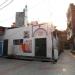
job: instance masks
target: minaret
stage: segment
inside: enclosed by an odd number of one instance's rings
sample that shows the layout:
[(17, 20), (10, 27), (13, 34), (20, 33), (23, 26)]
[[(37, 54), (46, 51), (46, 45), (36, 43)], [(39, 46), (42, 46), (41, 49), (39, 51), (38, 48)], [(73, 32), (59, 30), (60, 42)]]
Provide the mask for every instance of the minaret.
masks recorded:
[(25, 7), (23, 11), (24, 13), (24, 24), (27, 28), (27, 21), (28, 23), (27, 18), (27, 5), (25, 5)]

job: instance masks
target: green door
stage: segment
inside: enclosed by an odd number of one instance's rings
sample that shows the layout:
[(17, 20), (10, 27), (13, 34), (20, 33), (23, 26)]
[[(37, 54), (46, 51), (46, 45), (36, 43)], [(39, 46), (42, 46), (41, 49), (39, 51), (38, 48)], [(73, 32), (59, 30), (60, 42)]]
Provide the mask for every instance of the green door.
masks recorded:
[(46, 38), (39, 38), (35, 39), (35, 56), (40, 57), (46, 57)]

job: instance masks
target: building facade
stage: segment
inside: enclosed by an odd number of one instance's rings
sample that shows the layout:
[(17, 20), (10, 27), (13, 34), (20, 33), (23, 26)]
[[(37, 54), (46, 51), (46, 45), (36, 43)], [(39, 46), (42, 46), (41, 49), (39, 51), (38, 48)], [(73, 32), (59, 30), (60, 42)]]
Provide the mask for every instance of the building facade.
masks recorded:
[(2, 38), (0, 40), (0, 45), (1, 43), (0, 48), (1, 46), (0, 52), (0, 56), (12, 56), (13, 59), (13, 57), (17, 58), (15, 57), (19, 58), (23, 58), (21, 57), (25, 58), (27, 57), (28, 58), (35, 58), (33, 59), (38, 58), (47, 59), (51, 60), (49, 59), (57, 60), (58, 58), (58, 54), (59, 52), (57, 44), (58, 44), (57, 41), (58, 41), (56, 36), (56, 39), (52, 34), (52, 32), (55, 30), (51, 28), (51, 26), (45, 23), (46, 24), (31, 25), (26, 27), (22, 27), (16, 28), (18, 27), (14, 28), (9, 28), (5, 29), (5, 32), (3, 36), (2, 34)]
[(70, 41), (72, 45), (70, 46), (73, 46), (72, 49), (75, 49), (75, 41), (74, 43), (75, 35), (75, 5), (74, 4), (70, 4), (69, 9), (68, 7), (67, 18), (67, 39), (70, 40)]

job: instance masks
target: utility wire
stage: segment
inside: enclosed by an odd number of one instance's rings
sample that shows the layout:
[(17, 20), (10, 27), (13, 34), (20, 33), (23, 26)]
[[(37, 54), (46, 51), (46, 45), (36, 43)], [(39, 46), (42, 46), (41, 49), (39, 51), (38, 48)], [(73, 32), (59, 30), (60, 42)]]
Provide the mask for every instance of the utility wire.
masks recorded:
[[(1, 11), (3, 9), (12, 3), (14, 0), (11, 0), (10, 2), (1, 8), (0, 9)], [(5, 1), (5, 3), (6, 3), (6, 2)]]
[[(28, 10), (30, 11), (37, 6), (43, 1), (41, 0), (38, 2), (36, 3), (38, 4), (36, 4), (32, 7)], [(11, 4), (14, 0), (11, 0), (10, 2), (3, 7), (1, 8), (0, 9), (1, 10)], [(3, 2), (0, 6), (7, 2), (9, 0), (6, 0), (6, 2)], [(8, 18), (8, 20), (9, 20), (9, 19)]]
[[(29, 9), (29, 11), (30, 11), (37, 6), (42, 2), (42, 0), (40, 1), (39, 2)], [(1, 8), (0, 9), (0, 10), (4, 8), (13, 2), (15, 0), (11, 0), (9, 4), (8, 2), (8, 4)], [(1, 22), (6, 22), (4, 21), (3, 21)], [(12, 18), (11, 16), (10, 18)], [(7, 20), (9, 20), (8, 18)], [(8, 1), (9, 0), (7, 0), (7, 1)]]
[(3, 5), (7, 2), (9, 1), (7, 0), (4, 1), (4, 2), (0, 4), (0, 7)]

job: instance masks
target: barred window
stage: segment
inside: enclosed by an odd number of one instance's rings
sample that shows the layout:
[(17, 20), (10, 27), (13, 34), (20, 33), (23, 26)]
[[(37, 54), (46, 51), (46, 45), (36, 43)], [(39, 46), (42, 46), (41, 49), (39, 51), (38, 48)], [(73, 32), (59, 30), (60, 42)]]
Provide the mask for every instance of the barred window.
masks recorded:
[(15, 45), (19, 45), (23, 43), (23, 39), (16, 39), (14, 40), (13, 41), (14, 46)]

